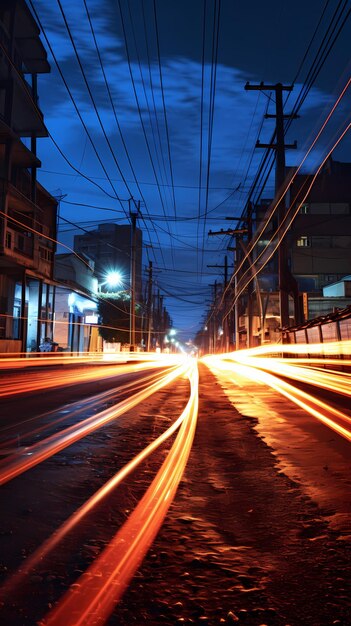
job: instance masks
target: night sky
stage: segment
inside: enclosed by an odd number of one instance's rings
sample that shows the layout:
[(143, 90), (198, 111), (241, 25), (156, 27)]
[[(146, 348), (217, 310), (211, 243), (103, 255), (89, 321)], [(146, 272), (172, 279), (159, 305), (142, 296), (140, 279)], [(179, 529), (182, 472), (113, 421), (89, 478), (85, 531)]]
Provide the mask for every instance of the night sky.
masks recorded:
[[(241, 215), (264, 151), (254, 148), (256, 141), (270, 142), (275, 120), (262, 120), (265, 113), (274, 113), (274, 99), (270, 92), (244, 91), (245, 82), (295, 84), (294, 91), (289, 95), (285, 111), (289, 114), (310, 77), (312, 82), (299, 112), (300, 118), (292, 123), (286, 136), (287, 143), (298, 142), (298, 149), (287, 153), (287, 165), (299, 164), (350, 74), (351, 2), (313, 0), (289, 2), (278, 0), (239, 2), (232, 0), (72, 0), (34, 0), (31, 6), (37, 14), (52, 70), (50, 74), (39, 77), (40, 103), (51, 137), (39, 141), (38, 153), (43, 165), (38, 179), (52, 194), (61, 196), (59, 241), (72, 246), (74, 234), (95, 228), (99, 222), (127, 223), (130, 197), (140, 202), (141, 214), (138, 224), (143, 231), (145, 247), (143, 265), (153, 262), (157, 289), (165, 296), (164, 302), (184, 341), (196, 334), (213, 291), (213, 282), (223, 280), (223, 270), (206, 266), (222, 265), (229, 243), (228, 237), (208, 237), (208, 231), (236, 226), (224, 217)], [(335, 139), (350, 121), (351, 99), (348, 91), (305, 165), (308, 171), (314, 171)], [(351, 161), (350, 138), (348, 134), (333, 154), (336, 160)], [(263, 193), (264, 198), (272, 198), (275, 180), (271, 177)], [(313, 61), (325, 50), (325, 57), (319, 66)], [(62, 76), (48, 47), (50, 43)], [(311, 68), (320, 70), (315, 78), (310, 72)]]

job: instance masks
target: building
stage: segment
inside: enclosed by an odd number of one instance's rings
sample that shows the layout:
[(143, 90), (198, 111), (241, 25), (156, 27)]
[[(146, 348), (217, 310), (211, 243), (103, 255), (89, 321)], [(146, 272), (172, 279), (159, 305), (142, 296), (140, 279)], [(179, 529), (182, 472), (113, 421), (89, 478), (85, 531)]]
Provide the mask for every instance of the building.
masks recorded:
[(102, 342), (98, 332), (98, 307), (97, 300), (98, 282), (94, 274), (94, 263), (73, 254), (57, 254), (55, 258), (55, 269), (54, 276), (57, 283), (55, 289), (55, 310), (53, 330), (53, 339), (58, 345), (60, 351), (71, 352), (94, 352), (102, 350)]
[[(122, 282), (119, 288), (130, 292), (131, 261), (132, 239), (132, 227), (129, 225), (119, 225), (111, 223), (99, 224), (98, 229), (81, 235), (74, 236), (74, 250), (79, 254), (83, 254), (94, 261), (95, 265), (95, 272), (98, 279), (100, 288), (104, 291), (108, 275), (112, 272), (121, 274)], [(136, 227), (135, 234), (135, 293), (136, 301), (140, 303), (142, 300), (142, 231)]]
[(52, 337), (54, 302), (53, 272), (56, 232), (56, 220), (57, 202), (37, 181), (37, 170), (41, 165), (36, 153), (37, 139), (48, 135), (38, 103), (37, 74), (50, 72), (45, 49), (40, 40), (38, 27), (24, 0), (2, 0), (0, 6), (0, 30), (1, 44), (0, 67), (0, 270), (0, 352), (36, 351), (42, 336)]
[[(351, 163), (341, 163), (329, 159), (314, 181), (312, 175), (296, 175), (290, 187), (286, 203), (290, 216), (296, 214), (286, 235), (287, 263), (285, 280), (290, 292), (289, 307), (291, 326), (312, 318), (331, 313), (337, 307), (344, 307), (348, 303), (346, 296), (332, 299), (327, 287), (340, 281), (351, 272)], [(238, 346), (247, 347), (248, 311), (248, 297), (251, 301), (252, 323), (252, 346), (265, 340), (275, 341), (280, 339), (279, 283), (278, 275), (277, 254), (270, 255), (278, 241), (274, 233), (277, 227), (277, 219), (268, 220), (272, 200), (263, 200), (253, 208), (251, 218), (253, 232), (265, 228), (252, 254), (255, 259), (260, 259), (257, 263), (258, 268), (270, 257), (258, 277), (243, 294), (236, 307), (238, 321), (237, 326)], [(243, 256), (243, 250), (248, 244), (247, 235), (236, 236), (236, 266)], [(247, 229), (247, 217), (242, 223)], [(242, 273), (246, 271), (248, 266), (244, 264)], [(239, 273), (237, 281), (240, 287), (241, 282)]]
[[(323, 288), (331, 283), (335, 283), (351, 273), (351, 163), (342, 163), (329, 159), (313, 184), (294, 221), (288, 235), (288, 246), (290, 253), (290, 268), (297, 281), (300, 292), (322, 295)], [(290, 203), (294, 207), (301, 201), (312, 180), (312, 176), (297, 175), (290, 189)]]

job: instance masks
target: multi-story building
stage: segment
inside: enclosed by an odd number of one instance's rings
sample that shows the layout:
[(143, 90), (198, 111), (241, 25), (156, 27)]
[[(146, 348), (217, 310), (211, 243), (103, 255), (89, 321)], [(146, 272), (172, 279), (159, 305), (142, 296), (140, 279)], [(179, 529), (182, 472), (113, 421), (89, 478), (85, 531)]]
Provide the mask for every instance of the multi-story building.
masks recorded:
[[(329, 297), (329, 292), (325, 290), (326, 286), (340, 282), (342, 278), (351, 274), (351, 256), (349, 252), (351, 248), (351, 163), (341, 163), (329, 159), (311, 186), (313, 175), (296, 175), (289, 190), (286, 203), (291, 216), (299, 209), (286, 235), (287, 265), (286, 281), (291, 287), (291, 296), (289, 304), (291, 325), (316, 317), (330, 313), (338, 306), (343, 307), (350, 303), (346, 295), (338, 299)], [(253, 253), (254, 258), (258, 258), (262, 250), (267, 249), (258, 263), (258, 267), (270, 256), (270, 259), (252, 286), (253, 334), (255, 344), (264, 338), (272, 340), (278, 339), (280, 335), (279, 289), (277, 255), (270, 255), (278, 239), (274, 234), (277, 225), (276, 220), (266, 221), (270, 210), (271, 200), (264, 200), (253, 209), (252, 219), (253, 231), (267, 225)], [(247, 316), (247, 291), (239, 303), (239, 332), (242, 336), (240, 348), (246, 345), (248, 321)], [(262, 333), (262, 315), (260, 311), (264, 313), (264, 330)], [(296, 294), (300, 294), (300, 299), (296, 298)]]
[[(297, 281), (300, 292), (306, 292), (311, 295), (322, 295), (323, 288), (327, 285), (338, 281), (351, 273), (351, 257), (350, 253), (351, 245), (351, 163), (341, 163), (330, 159), (315, 180), (293, 223), (288, 235), (288, 247), (290, 255), (290, 268)], [(296, 175), (290, 190), (290, 203), (293, 208), (303, 199), (312, 180), (312, 176)]]
[[(104, 286), (107, 284), (108, 276), (112, 273), (119, 273), (122, 279), (121, 284), (117, 289), (130, 291), (131, 261), (132, 239), (132, 227), (129, 225), (117, 225), (112, 223), (99, 224), (98, 229), (81, 235), (74, 236), (74, 250), (79, 254), (83, 254), (94, 261), (95, 265), (95, 273), (98, 279), (100, 287), (105, 290)], [(135, 295), (137, 303), (142, 301), (142, 231), (136, 227), (135, 234)]]
[(42, 337), (51, 336), (54, 306), (53, 268), (55, 247), (57, 202), (37, 181), (37, 169), (41, 165), (36, 153), (37, 139), (48, 135), (38, 103), (37, 74), (50, 72), (45, 49), (40, 40), (38, 27), (24, 0), (1, 0), (0, 7), (0, 352), (36, 351)]

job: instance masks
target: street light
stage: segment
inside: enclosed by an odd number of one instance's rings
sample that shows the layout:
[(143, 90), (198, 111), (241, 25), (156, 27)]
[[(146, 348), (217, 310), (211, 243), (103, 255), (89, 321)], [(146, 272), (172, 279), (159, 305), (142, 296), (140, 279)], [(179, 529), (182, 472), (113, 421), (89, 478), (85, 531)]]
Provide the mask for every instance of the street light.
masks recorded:
[(106, 273), (106, 279), (104, 283), (106, 285), (109, 287), (119, 287), (122, 283), (122, 276), (121, 272), (113, 271)]

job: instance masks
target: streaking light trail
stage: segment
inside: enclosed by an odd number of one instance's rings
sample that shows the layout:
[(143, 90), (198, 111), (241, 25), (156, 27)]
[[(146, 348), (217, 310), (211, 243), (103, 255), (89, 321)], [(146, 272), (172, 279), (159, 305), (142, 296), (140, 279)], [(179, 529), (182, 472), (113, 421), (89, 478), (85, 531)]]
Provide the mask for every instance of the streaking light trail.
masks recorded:
[(75, 528), (80, 521), (96, 506), (106, 497), (150, 455), (161, 445), (178, 430), (182, 423), (187, 419), (195, 401), (197, 392), (197, 377), (194, 363), (192, 363), (187, 373), (190, 379), (191, 385), (191, 394), (186, 408), (174, 423), (156, 439), (151, 443), (120, 470), (94, 494), (69, 518), (62, 525), (59, 529), (34, 552), (31, 556), (27, 558), (20, 571), (15, 573), (3, 586), (1, 590), (1, 596), (6, 596), (15, 586), (19, 584), (28, 573), (54, 549), (59, 542), (63, 540), (66, 535)]
[(188, 367), (187, 362), (168, 373), (155, 382), (151, 384), (144, 390), (138, 392), (114, 406), (63, 430), (48, 437), (35, 444), (8, 457), (0, 464), (0, 485), (5, 483), (76, 442), (111, 421), (115, 419), (141, 402), (180, 376), (185, 374)]
[[(219, 356), (210, 356), (203, 359), (206, 365), (220, 378), (223, 373), (243, 376), (271, 387), (315, 417), (347, 440), (351, 441), (351, 415), (336, 408), (331, 404), (305, 391), (285, 380), (289, 379), (301, 383), (315, 386), (336, 393), (342, 397), (351, 398), (351, 383), (349, 373), (324, 368), (325, 364), (329, 366), (336, 363), (338, 367), (348, 364), (349, 360), (314, 358), (311, 362), (309, 358), (294, 359), (280, 358), (283, 354), (297, 354), (306, 355), (310, 354), (343, 355), (350, 355), (351, 341), (335, 342), (328, 344), (268, 345), (248, 350), (239, 351)], [(273, 356), (267, 358), (268, 353)]]
[[(172, 501), (185, 468), (192, 444), (196, 426), (198, 407), (198, 376), (197, 365), (194, 361), (186, 372), (191, 384), (190, 398), (182, 414), (175, 424), (162, 437), (170, 435), (180, 425), (177, 437), (168, 455), (149, 488), (126, 522), (102, 553), (63, 598), (56, 607), (40, 624), (54, 626), (71, 624), (93, 626), (98, 618), (99, 624), (104, 622), (120, 598), (156, 535)], [(94, 498), (100, 499), (104, 494), (99, 492), (82, 508), (94, 506)], [(141, 455), (148, 454), (152, 451), (149, 446)], [(126, 466), (121, 472), (131, 471), (131, 467)], [(78, 521), (82, 514), (82, 510), (77, 512)], [(71, 521), (67, 522), (68, 526), (75, 523), (73, 517)], [(160, 439), (151, 446), (159, 445)], [(140, 462), (141, 458), (136, 457), (135, 462)]]
[[(174, 355), (165, 355), (166, 358), (158, 359), (156, 354), (151, 360), (150, 355), (138, 355), (138, 362), (125, 364), (125, 360), (129, 359), (128, 355), (122, 357), (108, 354), (110, 365), (103, 364), (104, 359), (100, 356), (98, 360), (102, 363), (100, 368), (89, 366), (74, 370), (66, 368), (47, 372), (46, 365), (73, 364), (91, 363), (92, 359), (79, 357), (38, 358), (25, 360), (18, 358), (11, 361), (0, 359), (0, 368), (9, 369), (8, 362), (15, 368), (25, 367), (24, 372), (16, 372), (16, 378), (9, 379), (4, 375), (0, 382), (0, 398), (18, 394), (30, 393), (52, 388), (64, 387), (91, 381), (99, 378), (103, 379), (144, 369), (175, 365), (181, 363), (184, 358)], [(30, 378), (25, 370), (34, 363), (45, 367), (42, 372), (31, 372)]]
[[(0, 442), (0, 451), (4, 449), (10, 450), (15, 446), (16, 448), (23, 437), (26, 440), (31, 439), (35, 436), (46, 431), (51, 431), (61, 423), (66, 421), (68, 413), (71, 420), (79, 418), (82, 414), (86, 413), (89, 408), (95, 408), (98, 403), (109, 401), (113, 401), (116, 397), (126, 392), (133, 393), (138, 391), (146, 385), (150, 385), (163, 377), (164, 373), (154, 372), (125, 384), (118, 384), (118, 386), (101, 393), (95, 394), (84, 399), (80, 399), (77, 403), (70, 403), (65, 409), (65, 404), (61, 409), (48, 412), (28, 418), (24, 418), (22, 421), (16, 420), (16, 424), (7, 424), (0, 428), (0, 432), (1, 436), (8, 433), (8, 438)], [(21, 427), (24, 434), (18, 432)], [(32, 430), (26, 430), (29, 426)], [(118, 375), (115, 380), (118, 382)], [(23, 429), (25, 425), (27, 428)]]

